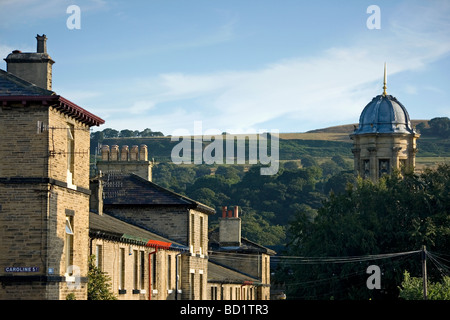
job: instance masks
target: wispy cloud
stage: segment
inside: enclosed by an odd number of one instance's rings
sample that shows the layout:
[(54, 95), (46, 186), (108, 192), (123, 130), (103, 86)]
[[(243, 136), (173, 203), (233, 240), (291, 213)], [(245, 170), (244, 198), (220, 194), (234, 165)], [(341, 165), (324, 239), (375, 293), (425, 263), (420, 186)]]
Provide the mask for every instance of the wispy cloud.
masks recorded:
[[(197, 120), (203, 121), (204, 129), (215, 128), (224, 131), (246, 132), (250, 128), (258, 129), (269, 124), (274, 119), (283, 118), (298, 122), (299, 130), (309, 130), (324, 122), (335, 123), (357, 120), (362, 107), (375, 95), (381, 93), (384, 61), (388, 61), (388, 74), (392, 74), (424, 68), (428, 64), (450, 53), (450, 24), (448, 18), (449, 6), (436, 5), (419, 12), (417, 7), (402, 12), (403, 16), (389, 25), (389, 32), (377, 41), (358, 40), (353, 46), (330, 48), (313, 57), (309, 56), (279, 61), (256, 70), (202, 74), (168, 73), (140, 82), (144, 89), (147, 85), (147, 96), (138, 98), (152, 106), (151, 120), (152, 124), (164, 123), (165, 128), (177, 129), (180, 124), (192, 123)], [(166, 119), (174, 119), (182, 116), (182, 121), (171, 121), (169, 126)], [(414, 95), (414, 86), (406, 87)], [(280, 127), (275, 129), (284, 130)]]

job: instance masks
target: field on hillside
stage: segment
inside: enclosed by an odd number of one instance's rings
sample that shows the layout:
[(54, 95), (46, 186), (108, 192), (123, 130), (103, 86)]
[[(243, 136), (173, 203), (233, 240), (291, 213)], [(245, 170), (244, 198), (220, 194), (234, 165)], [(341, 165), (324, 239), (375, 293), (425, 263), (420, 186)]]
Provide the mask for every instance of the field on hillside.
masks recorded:
[[(354, 158), (351, 152), (352, 141), (348, 135), (353, 132), (356, 124), (343, 125), (314, 130), (308, 132), (298, 133), (279, 133), (279, 157), (280, 161), (298, 161), (306, 156), (310, 156), (319, 161), (330, 158), (335, 155), (339, 155), (349, 161)], [(134, 145), (147, 144), (149, 152), (149, 158), (153, 159), (157, 162), (171, 162), (171, 151), (180, 141), (171, 141), (171, 136), (162, 136), (160, 137), (106, 138), (100, 142), (93, 140), (91, 144), (91, 155), (98, 154), (99, 144), (106, 144), (111, 146), (115, 144), (120, 146), (125, 145), (131, 146)], [(450, 143), (449, 139), (442, 139), (431, 137), (422, 137), (418, 139), (417, 168), (421, 169), (429, 166), (433, 166), (437, 163), (450, 163)], [(421, 122), (428, 122), (425, 120), (412, 120), (412, 125), (415, 126)], [(246, 135), (236, 135), (237, 140), (241, 140)], [(210, 143), (209, 141), (203, 141), (203, 148)], [(223, 135), (224, 145), (224, 155), (226, 150), (225, 137)], [(248, 140), (245, 147), (248, 153)]]

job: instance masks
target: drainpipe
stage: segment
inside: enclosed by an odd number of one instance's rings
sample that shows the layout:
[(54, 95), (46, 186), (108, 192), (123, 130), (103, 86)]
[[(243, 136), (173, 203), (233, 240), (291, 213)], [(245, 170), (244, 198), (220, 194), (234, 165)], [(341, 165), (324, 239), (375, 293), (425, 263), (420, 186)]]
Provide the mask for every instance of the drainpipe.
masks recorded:
[(149, 255), (148, 261), (149, 265), (149, 295), (148, 300), (151, 300), (152, 290), (152, 271), (151, 260), (151, 256), (157, 253), (158, 249), (157, 245), (154, 252), (150, 252)]

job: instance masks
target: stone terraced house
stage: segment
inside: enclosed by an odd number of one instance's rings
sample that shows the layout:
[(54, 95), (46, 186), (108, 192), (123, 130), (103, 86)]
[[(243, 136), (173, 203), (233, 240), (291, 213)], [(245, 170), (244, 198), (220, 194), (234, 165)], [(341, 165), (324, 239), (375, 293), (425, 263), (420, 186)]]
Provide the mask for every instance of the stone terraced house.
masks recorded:
[(87, 289), (89, 226), (89, 162), (90, 128), (105, 123), (102, 119), (52, 91), (52, 66), (54, 62), (46, 52), (46, 36), (37, 36), (37, 53), (23, 53), (17, 50), (6, 56), (7, 71), (0, 70), (0, 280), (0, 299), (65, 299), (69, 293), (79, 299), (87, 299)]

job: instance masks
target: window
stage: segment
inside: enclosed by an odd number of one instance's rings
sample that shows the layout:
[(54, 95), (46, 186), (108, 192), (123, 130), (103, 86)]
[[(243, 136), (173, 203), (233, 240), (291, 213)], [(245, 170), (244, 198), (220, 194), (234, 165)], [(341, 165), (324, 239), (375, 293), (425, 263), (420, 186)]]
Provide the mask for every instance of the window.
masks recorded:
[(125, 289), (125, 248), (120, 248), (119, 257), (119, 289), (120, 291)]
[(390, 164), (389, 159), (379, 159), (379, 177), (381, 177), (386, 174), (389, 174), (390, 172)]
[(190, 230), (191, 246), (194, 247), (195, 243), (195, 231), (194, 233), (195, 227), (195, 221), (194, 217), (195, 218), (194, 214), (191, 214), (191, 226)]
[(191, 273), (190, 290), (190, 300), (194, 300), (195, 298), (194, 289), (195, 291), (194, 279), (195, 281), (195, 273)]
[(140, 289), (143, 290), (144, 290), (145, 276), (145, 253), (144, 251), (140, 251)]
[(73, 184), (74, 164), (75, 163), (74, 158), (75, 153), (74, 132), (74, 127), (72, 124), (68, 124), (67, 133), (67, 182), (70, 186), (71, 185)]
[(140, 262), (139, 257), (138, 250), (133, 250), (133, 259), (134, 263), (133, 270), (133, 276), (134, 290), (138, 290), (140, 289), (139, 282), (139, 260)]
[(370, 160), (363, 160), (362, 177), (365, 178), (369, 178), (370, 176)]
[(212, 286), (211, 289), (211, 300), (217, 300), (218, 298), (217, 293), (218, 295), (217, 286)]
[(103, 250), (102, 245), (96, 245), (96, 260), (95, 262), (96, 266), (99, 270), (103, 270), (102, 264), (103, 258)]
[(73, 216), (66, 216), (65, 231), (66, 234), (65, 245), (66, 269), (67, 275), (71, 276), (73, 272), (72, 270), (73, 260), (73, 245), (74, 241), (73, 222)]
[(203, 231), (204, 219), (201, 215), (200, 220), (200, 243), (199, 241), (200, 247), (200, 253), (203, 254), (204, 254), (203, 249), (202, 251), (203, 247)]
[(204, 274), (200, 273), (199, 286), (200, 291), (199, 294), (199, 299), (202, 300), (203, 298), (203, 275)]
[(155, 290), (156, 290), (157, 271), (156, 268), (157, 264), (156, 253), (155, 253), (151, 255), (151, 264), (152, 268), (151, 273), (151, 281), (152, 289)]
[(167, 257), (167, 289), (170, 290), (172, 289), (172, 284), (171, 286), (172, 280), (172, 258), (170, 254), (168, 254)]

